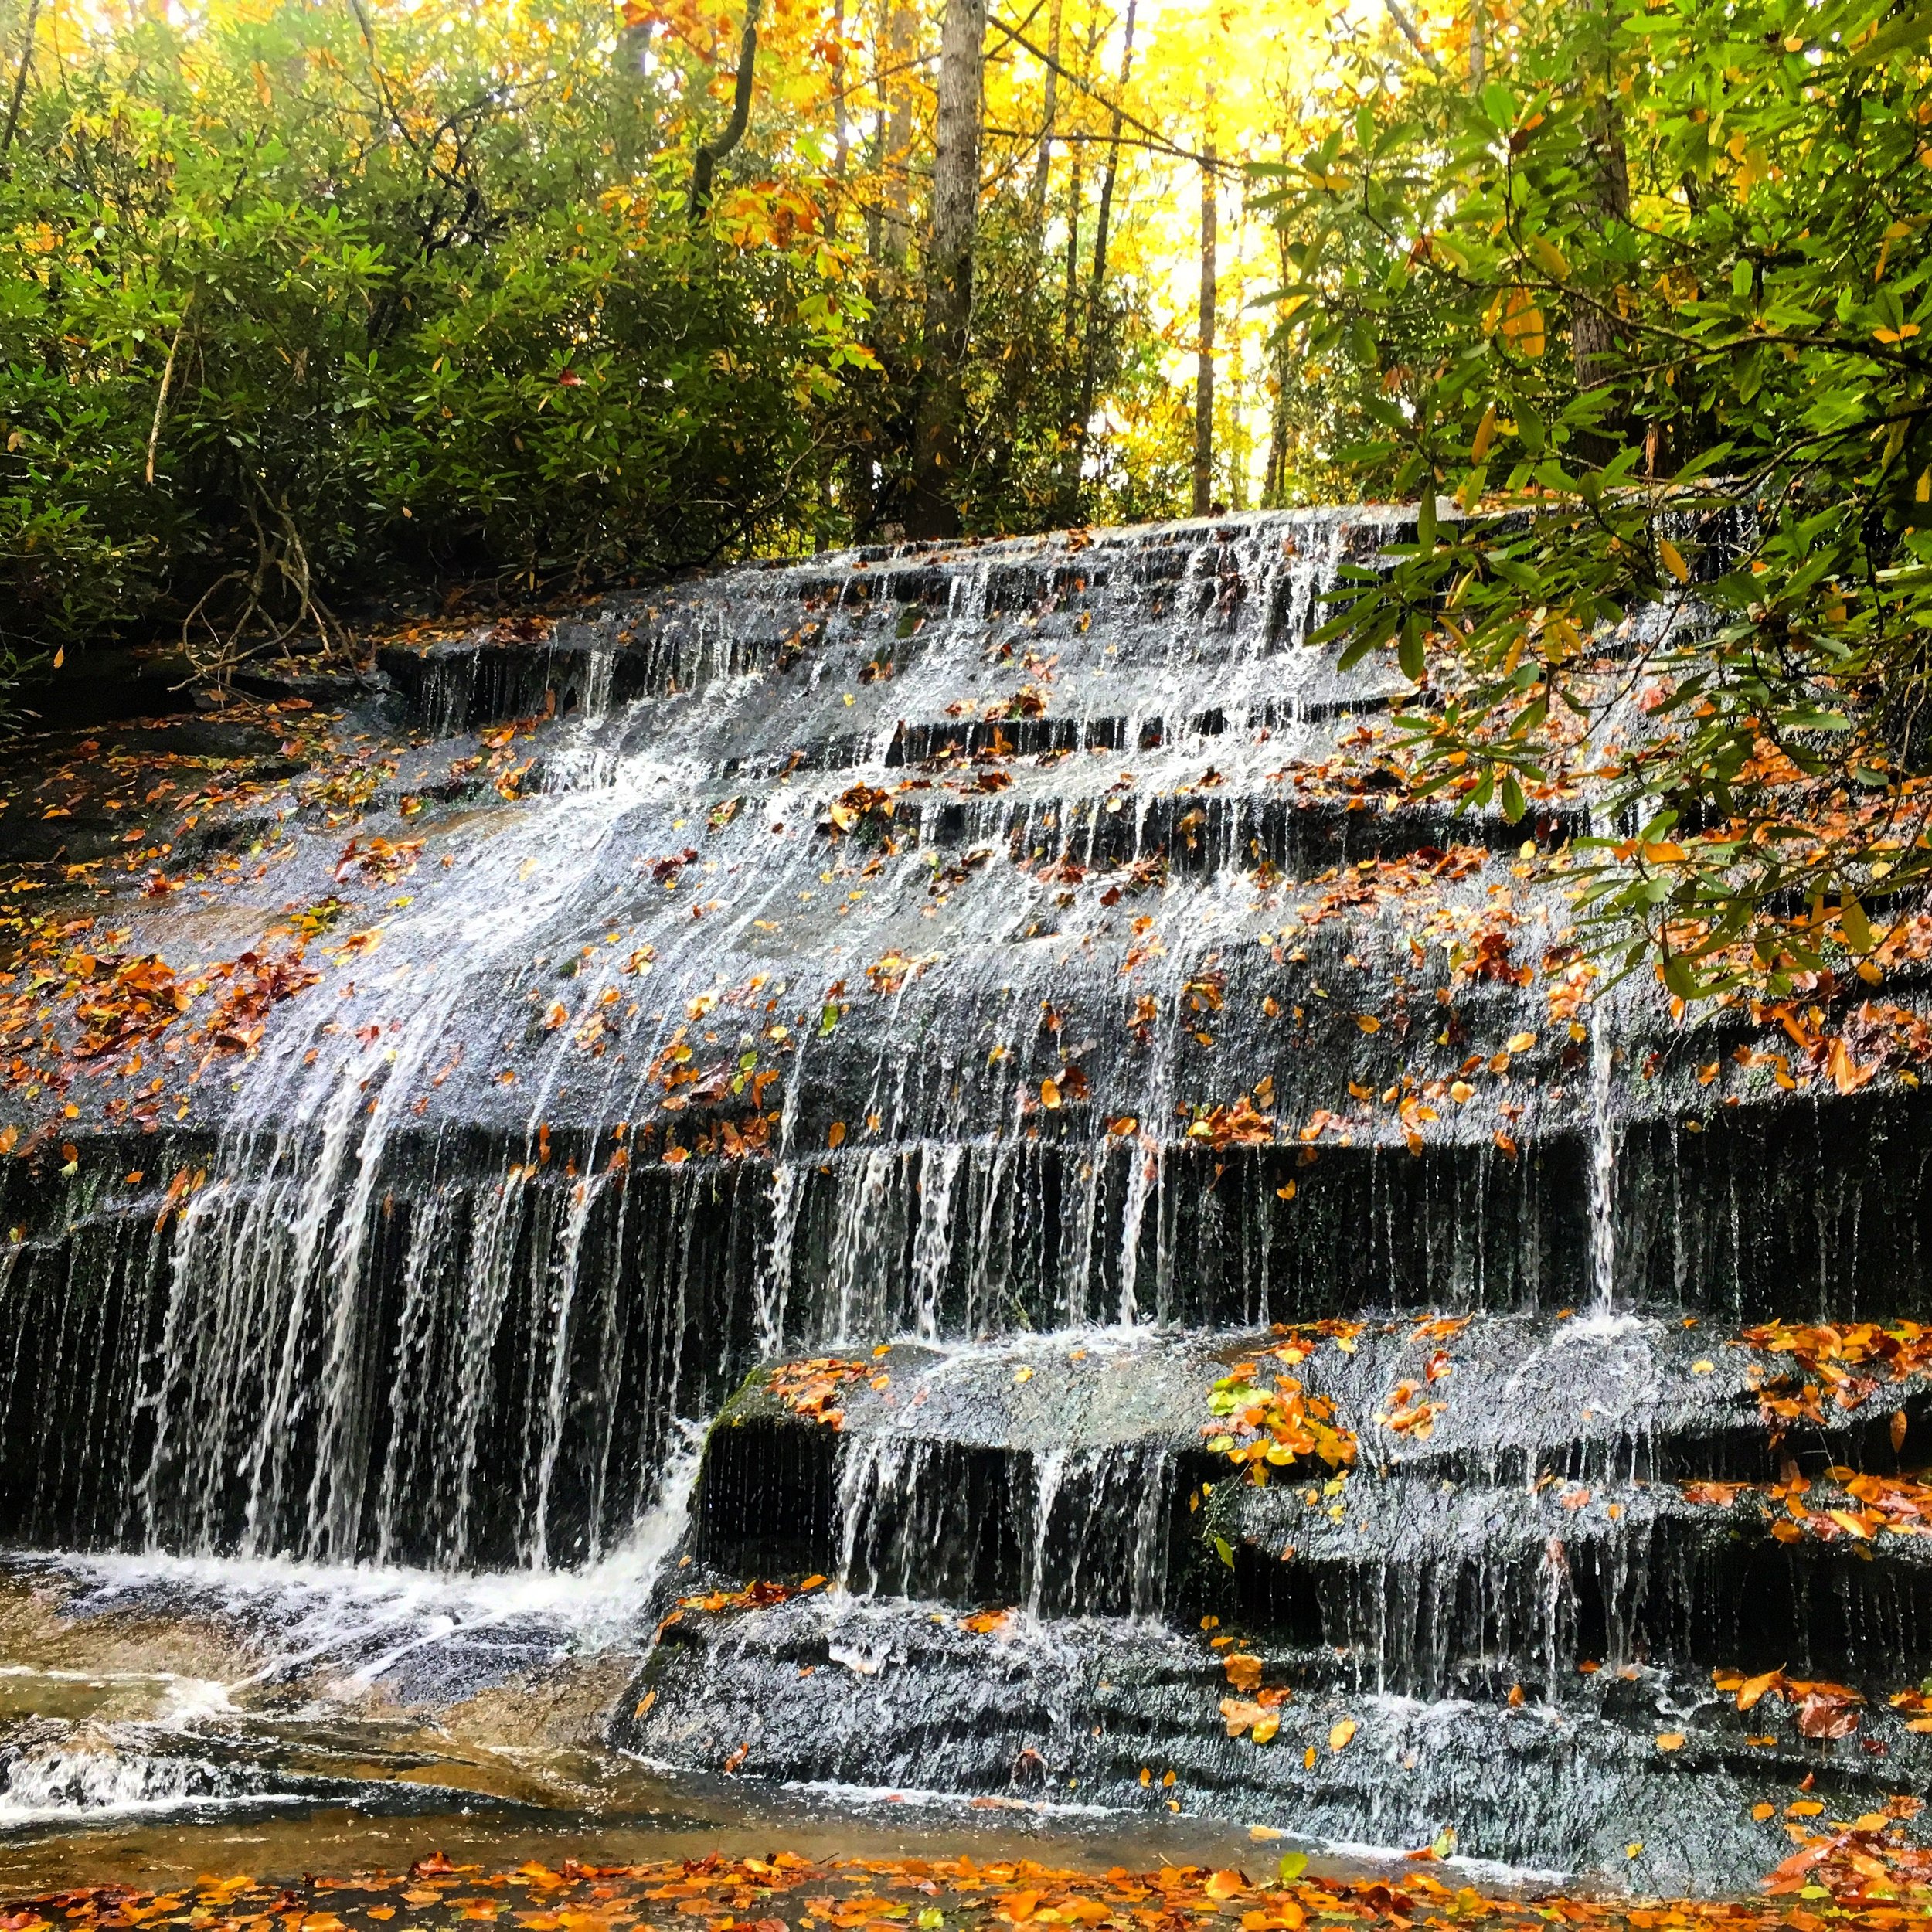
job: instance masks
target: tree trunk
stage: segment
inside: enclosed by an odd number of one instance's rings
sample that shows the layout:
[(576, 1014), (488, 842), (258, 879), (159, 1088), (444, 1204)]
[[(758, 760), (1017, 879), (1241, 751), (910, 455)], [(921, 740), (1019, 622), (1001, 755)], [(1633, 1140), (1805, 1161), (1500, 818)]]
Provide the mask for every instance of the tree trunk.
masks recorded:
[(842, 210), (850, 155), (849, 128), (845, 104), (847, 65), (844, 34), (845, 19), (845, 0), (836, 0), (833, 22), (834, 49), (832, 63), (835, 143), (832, 174), (834, 184), (824, 225), (828, 238), (835, 239)]
[(1117, 179), (1122, 122), (1118, 101), (1124, 97), (1130, 77), (1138, 0), (1128, 0), (1124, 22), (1123, 49), (1116, 107), (1111, 116), (1109, 144), (1097, 206), (1094, 247), (1087, 301), (1086, 337), (1077, 418), (1072, 441), (1072, 470), (1069, 482), (1070, 509), (1076, 503), (1084, 462), (1097, 383), (1097, 339), (1107, 266), (1112, 199)]
[[(1077, 140), (1070, 144), (1070, 180), (1067, 209), (1064, 313), (1064, 337), (1070, 349), (1076, 339), (1079, 325), (1079, 266), (1080, 230), (1083, 200), (1084, 143)], [(1097, 16), (1090, 20), (1080, 71), (1083, 85), (1090, 85), (1097, 44), (1099, 22)]]
[(926, 260), (925, 349), (915, 440), (908, 534), (923, 536), (957, 535), (960, 517), (949, 487), (958, 468), (963, 367), (967, 346), (980, 181), (980, 151), (986, 0), (947, 0), (942, 27), (930, 243)]
[[(1604, 15), (1593, 8), (1588, 11), (1585, 59), (1585, 153), (1581, 171), (1585, 182), (1584, 211), (1600, 233), (1609, 233), (1628, 220), (1631, 201), (1623, 119)], [(1615, 277), (1614, 270), (1579, 277), (1571, 316), (1573, 372), (1580, 392), (1597, 388), (1611, 379), (1615, 370), (1617, 332), (1613, 310)], [(1582, 452), (1590, 461), (1607, 462), (1620, 445), (1621, 430), (1607, 417), (1604, 430), (1579, 438)]]
[(757, 21), (761, 0), (748, 0), (735, 81), (732, 113), (726, 127), (713, 140), (699, 144), (695, 158), (689, 203), (689, 217), (695, 224), (707, 213), (713, 198), (716, 165), (736, 147), (747, 128), (754, 77), (757, 48)]
[(36, 34), (42, 0), (30, 0), (23, 29), (21, 54), (8, 107), (3, 134), (0, 134), (0, 155), (4, 155), (11, 147), (15, 135), (33, 60)]
[(1064, 323), (1066, 336), (1070, 343), (1077, 329), (1080, 228), (1083, 185), (1080, 149), (1077, 145), (1073, 150), (1070, 175), (1065, 284)]
[(1479, 94), (1486, 83), (1486, 46), (1482, 0), (1471, 0), (1469, 21), (1469, 63), (1470, 83), (1472, 93)]
[(1056, 117), (1057, 67), (1060, 56), (1063, 0), (1053, 0), (1049, 18), (1048, 49), (1049, 60), (1044, 80), (1042, 114), (1042, 131), (1029, 198), (1036, 229), (1043, 225)]
[(1195, 440), (1192, 476), (1192, 514), (1198, 517), (1209, 515), (1213, 502), (1214, 440), (1214, 363), (1217, 261), (1218, 182), (1213, 165), (1216, 151), (1212, 135), (1205, 143), (1206, 165), (1202, 172), (1198, 343), (1195, 404)]
[(917, 53), (917, 19), (910, 9), (888, 2), (886, 36), (886, 124), (883, 165), (887, 185), (882, 257), (889, 267), (902, 272), (906, 264), (910, 236), (910, 157), (912, 139), (911, 70)]
[[(1287, 327), (1277, 325), (1272, 345), (1273, 379), (1275, 384), (1264, 485), (1264, 508), (1282, 508), (1286, 491), (1289, 418), (1288, 398), (1290, 374), (1291, 338)], [(1292, 271), (1289, 236), (1285, 228), (1276, 228), (1279, 287), (1288, 287)]]

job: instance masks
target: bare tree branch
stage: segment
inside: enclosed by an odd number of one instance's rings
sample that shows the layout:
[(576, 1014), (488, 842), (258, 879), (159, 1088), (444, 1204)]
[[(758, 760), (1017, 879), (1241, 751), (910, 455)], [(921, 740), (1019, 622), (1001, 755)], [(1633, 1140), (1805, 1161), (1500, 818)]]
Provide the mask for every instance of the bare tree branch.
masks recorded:
[(192, 290), (183, 304), (182, 311), (168, 352), (158, 394), (146, 451), (145, 482), (151, 486), (155, 483), (158, 441), (175, 373), (178, 353), (193, 304), (195, 291)]
[(0, 156), (9, 151), (15, 137), (32, 62), (36, 26), (42, 0), (30, 0), (23, 32), (21, 56), (13, 87), (4, 131), (0, 133)]
[(1414, 23), (1398, 0), (1384, 0), (1384, 5), (1389, 17), (1410, 43), (1418, 57), (1438, 80), (1446, 79), (1445, 71), (1439, 60), (1423, 43)]

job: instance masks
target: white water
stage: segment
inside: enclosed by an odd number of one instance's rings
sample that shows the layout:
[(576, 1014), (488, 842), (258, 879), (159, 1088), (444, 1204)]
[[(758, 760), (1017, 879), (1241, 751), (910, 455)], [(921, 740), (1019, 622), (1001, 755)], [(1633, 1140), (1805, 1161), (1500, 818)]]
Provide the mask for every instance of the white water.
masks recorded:
[(1600, 1319), (1611, 1316), (1616, 1292), (1616, 1136), (1611, 1114), (1614, 1050), (1607, 1014), (1600, 1005), (1592, 1012), (1590, 1046), (1590, 1136), (1589, 1151), (1589, 1224), (1592, 1318)]
[[(14, 1668), (8, 1674), (147, 1698), (151, 1708), (138, 1719), (86, 1717), (52, 1731), (56, 1720), (39, 1719), (10, 1756), (0, 1752), (0, 1830), (83, 1817), (88, 1820), (302, 1801), (301, 1783), (251, 1762), (250, 1747), (266, 1729), (272, 1743), (300, 1748), (309, 1726), (326, 1726), (389, 1700), (406, 1665), (413, 1682), (434, 1683), (439, 1667), (453, 1668), (465, 1694), (489, 1680), (493, 1650), (498, 1678), (543, 1663), (647, 1641), (655, 1583), (684, 1536), (699, 1463), (702, 1430), (685, 1424), (675, 1446), (655, 1503), (624, 1542), (599, 1563), (579, 1570), (450, 1575), (409, 1568), (314, 1563), (277, 1559), (77, 1554), (34, 1560), (32, 1575), (61, 1591), (70, 1631), (117, 1613), (209, 1625), (233, 1642), (240, 1668), (220, 1679)], [(265, 1720), (253, 1711), (251, 1695), (277, 1687), (308, 1693), (298, 1710)]]

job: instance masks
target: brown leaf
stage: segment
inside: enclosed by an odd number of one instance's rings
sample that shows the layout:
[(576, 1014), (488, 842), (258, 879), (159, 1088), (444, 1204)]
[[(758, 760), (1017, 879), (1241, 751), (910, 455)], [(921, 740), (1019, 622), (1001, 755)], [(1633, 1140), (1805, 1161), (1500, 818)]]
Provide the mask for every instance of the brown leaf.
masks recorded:
[(1804, 1698), (1798, 1708), (1798, 1724), (1802, 1736), (1815, 1740), (1838, 1740), (1849, 1737), (1859, 1726), (1859, 1712), (1841, 1699), (1825, 1692), (1814, 1692)]
[(1260, 1685), (1264, 1668), (1260, 1658), (1247, 1653), (1231, 1652), (1223, 1658), (1223, 1666), (1230, 1682), (1236, 1690), (1252, 1692)]

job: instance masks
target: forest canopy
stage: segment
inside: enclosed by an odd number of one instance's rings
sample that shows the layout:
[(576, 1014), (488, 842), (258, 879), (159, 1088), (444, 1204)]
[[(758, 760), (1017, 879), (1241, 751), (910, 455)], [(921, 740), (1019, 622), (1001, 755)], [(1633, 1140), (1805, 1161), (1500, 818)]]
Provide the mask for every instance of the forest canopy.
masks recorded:
[[(5, 0), (0, 49), (0, 683), (101, 641), (172, 638), (204, 679), (263, 651), (330, 648), (368, 609), (481, 583), (535, 597), (740, 556), (906, 536), (996, 533), (1265, 505), (1394, 497), (1418, 505), (1417, 541), (1345, 589), (1330, 633), (1349, 656), (1387, 651), (1416, 686), (1400, 760), (1411, 784), (1520, 819), (1583, 768), (1612, 786), (1597, 910), (1640, 930), (1685, 995), (1883, 952), (1883, 908), (1932, 863), (1923, 801), (1932, 556), (1926, 227), (1932, 218), (1932, 9), (1917, 0), (1359, 0), (1333, 12), (1297, 0)], [(1626, 639), (1609, 675), (1592, 639)], [(1695, 597), (1695, 627), (1655, 621)]]

